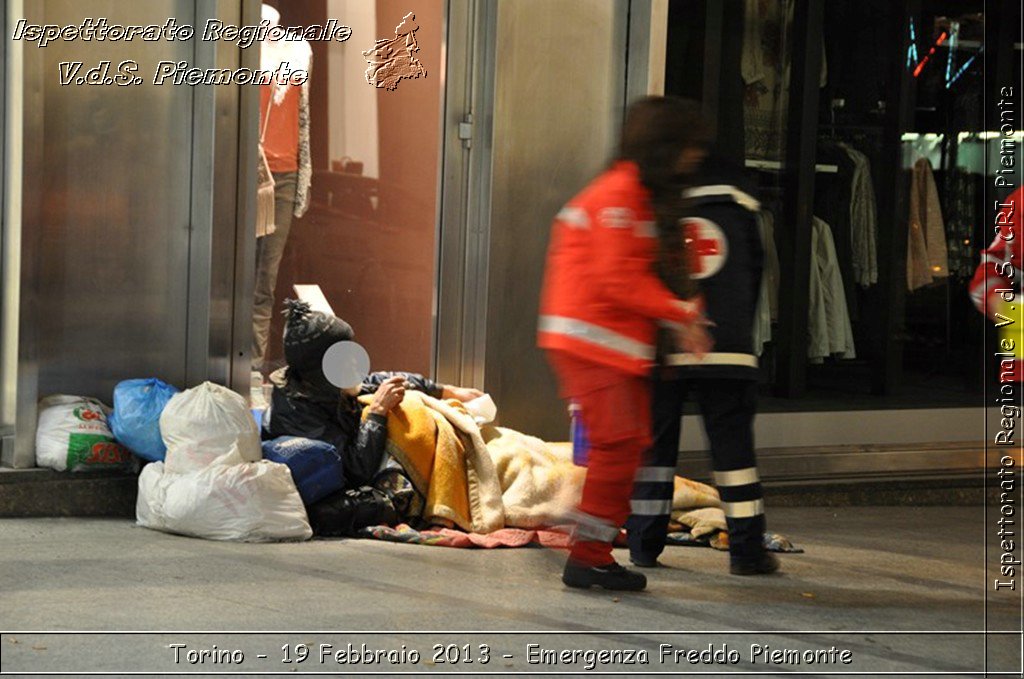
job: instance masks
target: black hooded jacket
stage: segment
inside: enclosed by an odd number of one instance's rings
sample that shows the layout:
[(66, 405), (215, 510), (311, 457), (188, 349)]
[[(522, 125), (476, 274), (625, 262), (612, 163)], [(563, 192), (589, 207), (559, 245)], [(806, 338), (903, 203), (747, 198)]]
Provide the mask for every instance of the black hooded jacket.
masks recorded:
[(332, 444), (341, 458), (345, 484), (349, 488), (370, 484), (382, 465), (387, 437), (386, 417), (372, 414), (362, 421), (358, 396), (371, 394), (391, 376), (403, 376), (409, 387), (440, 398), (443, 387), (418, 374), (399, 372), (377, 372), (369, 374), (360, 386), (358, 395), (353, 396), (332, 385), (322, 371), (323, 358), (327, 350), (336, 343), (354, 340), (354, 332), (349, 324), (336, 316), (312, 310), (309, 304), (294, 300), (285, 300), (285, 314), (284, 351), (288, 366), (277, 371), (270, 377), (273, 385), (269, 422), (264, 429), (269, 438), (293, 436), (319, 440)]
[(694, 355), (677, 352), (662, 357), (662, 364), (668, 366), (667, 377), (717, 377), (757, 379), (759, 362), (753, 352), (753, 330), (763, 267), (764, 250), (761, 241), (757, 217), (760, 205), (749, 190), (742, 170), (719, 159), (709, 159), (696, 183), (692, 184), (683, 194), (688, 202), (684, 224), (687, 253), (690, 263), (690, 275), (696, 282), (705, 302), (705, 315), (715, 324), (708, 329), (715, 343), (712, 351), (699, 362)]
[[(357, 399), (333, 386), (303, 379), (292, 368), (281, 368), (270, 377), (273, 384), (269, 427), (266, 432), (271, 439), (283, 436), (296, 436), (323, 441), (334, 445), (341, 458), (346, 488), (370, 484), (382, 465), (387, 437), (386, 416), (371, 414), (361, 421), (362, 408)], [(359, 395), (372, 394), (388, 378), (398, 375), (403, 376), (410, 387), (438, 398), (442, 396), (442, 387), (429, 379), (417, 374), (400, 372), (378, 372), (370, 374), (360, 387)]]

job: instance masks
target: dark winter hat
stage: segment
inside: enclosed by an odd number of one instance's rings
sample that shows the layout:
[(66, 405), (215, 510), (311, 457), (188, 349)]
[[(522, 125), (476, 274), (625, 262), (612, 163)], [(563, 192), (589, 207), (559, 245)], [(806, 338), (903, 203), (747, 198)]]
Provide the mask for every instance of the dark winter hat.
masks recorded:
[(349, 324), (335, 316), (312, 310), (308, 303), (287, 298), (285, 305), (284, 354), (290, 369), (307, 379), (321, 375), (323, 356), (329, 348), (338, 342), (353, 340), (354, 332)]

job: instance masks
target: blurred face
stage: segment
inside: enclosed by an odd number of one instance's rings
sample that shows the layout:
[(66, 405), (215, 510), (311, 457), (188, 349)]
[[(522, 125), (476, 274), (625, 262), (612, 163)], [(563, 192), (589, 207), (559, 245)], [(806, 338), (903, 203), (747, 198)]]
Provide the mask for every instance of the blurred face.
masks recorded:
[(704, 148), (697, 146), (692, 146), (684, 149), (680, 154), (676, 162), (675, 171), (680, 174), (691, 175), (697, 171), (707, 154)]

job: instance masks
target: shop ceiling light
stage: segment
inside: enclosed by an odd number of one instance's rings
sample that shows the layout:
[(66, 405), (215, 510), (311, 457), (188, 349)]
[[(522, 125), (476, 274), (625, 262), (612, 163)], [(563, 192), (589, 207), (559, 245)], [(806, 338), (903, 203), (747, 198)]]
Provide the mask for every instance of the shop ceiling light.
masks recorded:
[(951, 79), (947, 81), (946, 88), (949, 89), (967, 70), (979, 55), (983, 53), (984, 49), (984, 45), (982, 45), (976, 54), (972, 55), (960, 68), (956, 74)]
[(914, 18), (911, 16), (909, 24), (909, 44), (907, 52), (907, 69), (913, 68), (918, 59), (918, 55), (916, 43), (916, 31)]
[(946, 79), (946, 88), (949, 89), (952, 80), (953, 72), (953, 65), (957, 49), (957, 45), (960, 23), (956, 21), (952, 21), (950, 31), (950, 39), (947, 58)]
[(948, 37), (948, 35), (944, 30), (940, 35), (936, 42), (930, 49), (926, 55), (916, 67), (913, 73), (914, 78), (918, 78), (924, 67), (935, 53), (938, 47), (944, 43)]

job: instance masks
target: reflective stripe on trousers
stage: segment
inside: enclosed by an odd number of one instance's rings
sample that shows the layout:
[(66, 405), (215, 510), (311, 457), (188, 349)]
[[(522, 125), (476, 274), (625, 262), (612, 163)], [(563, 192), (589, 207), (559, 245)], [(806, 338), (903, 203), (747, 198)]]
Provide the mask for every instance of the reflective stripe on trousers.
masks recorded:
[(619, 534), (619, 527), (612, 524), (602, 519), (578, 510), (573, 510), (564, 517), (573, 524), (575, 539), (582, 540), (612, 543)]
[(693, 393), (699, 405), (710, 444), (716, 482), (730, 533), (730, 551), (736, 554), (750, 551), (760, 545), (765, 526), (762, 493), (754, 455), (752, 425), (756, 407), (756, 385), (754, 381), (720, 378), (692, 378), (681, 380), (654, 380), (653, 424), (654, 443), (645, 456), (643, 471), (638, 473), (633, 495), (633, 513), (627, 525), (631, 552), (646, 557), (656, 557), (664, 548), (674, 487), (667, 470), (676, 468), (681, 432), (681, 418), (688, 391)]
[(640, 467), (636, 472), (633, 496), (631, 500), (631, 511), (633, 515), (652, 516), (668, 516), (671, 512), (674, 487), (675, 466), (659, 466), (650, 465)]

